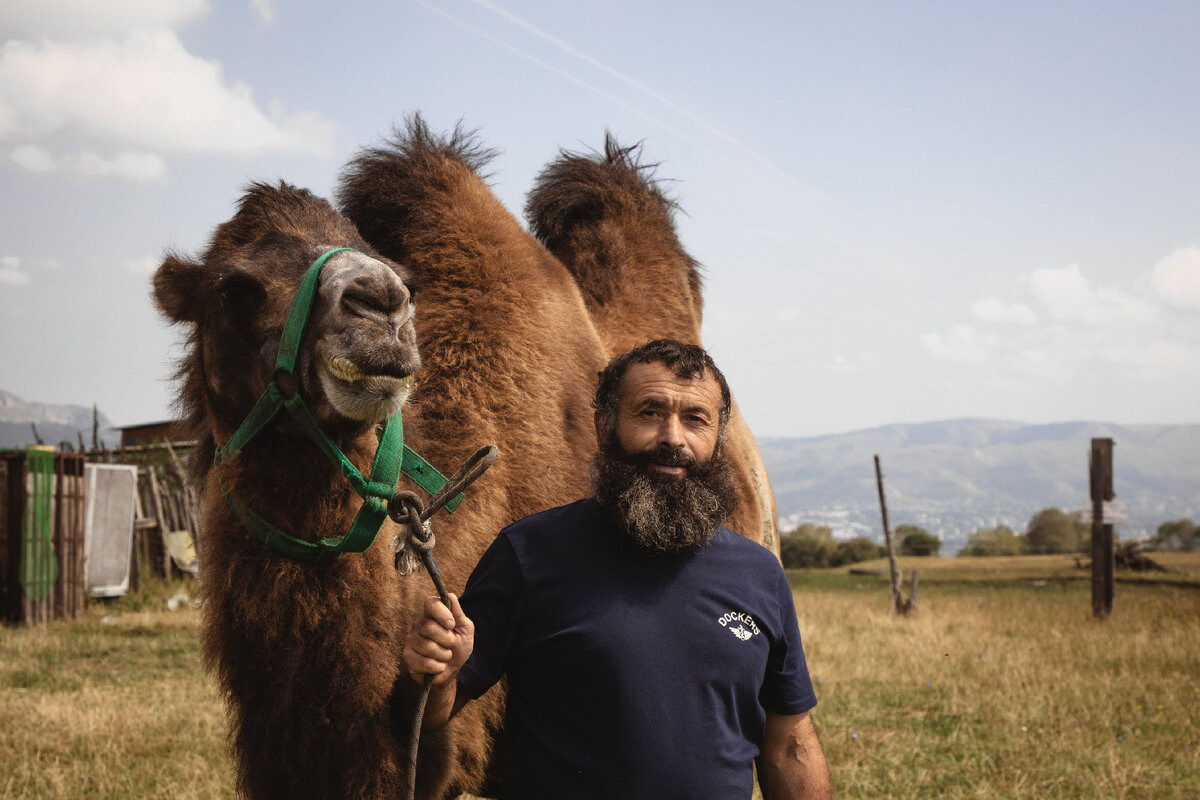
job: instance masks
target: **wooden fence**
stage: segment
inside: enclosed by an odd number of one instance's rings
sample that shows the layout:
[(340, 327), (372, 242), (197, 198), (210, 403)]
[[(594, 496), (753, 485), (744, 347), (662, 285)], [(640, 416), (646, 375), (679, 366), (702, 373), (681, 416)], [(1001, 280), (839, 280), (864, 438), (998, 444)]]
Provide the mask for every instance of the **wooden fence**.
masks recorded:
[[(144, 580), (197, 572), (193, 544), (201, 534), (198, 496), (188, 483), (179, 450), (165, 441), (160, 444), (113, 451), (81, 453), (22, 450), (0, 452), (0, 620), (20, 624), (38, 624), (53, 619), (73, 619), (82, 615), (89, 591), (86, 560), (85, 521), (88, 500), (85, 462), (97, 462), (135, 465), (137, 472), (129, 577), (130, 588), (136, 588)], [(123, 544), (116, 555), (123, 559)]]
[(0, 451), (0, 616), (6, 621), (22, 624), (36, 624), (59, 618), (75, 619), (83, 613), (86, 595), (84, 549), (84, 458), (83, 454), (30, 451)]

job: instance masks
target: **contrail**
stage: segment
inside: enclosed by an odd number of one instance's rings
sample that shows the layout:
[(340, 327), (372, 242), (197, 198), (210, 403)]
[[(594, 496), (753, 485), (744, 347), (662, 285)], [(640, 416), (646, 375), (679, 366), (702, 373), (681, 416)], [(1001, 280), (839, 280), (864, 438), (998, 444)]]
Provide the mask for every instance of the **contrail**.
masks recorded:
[[(591, 92), (675, 135), (706, 152), (713, 152), (712, 148), (705, 145), (682, 131), (651, 115), (593, 84), (589, 83), (566, 71), (510, 44), (487, 32), (472, 25), (425, 0), (414, 0), (417, 4), (516, 55), (558, 76)], [(523, 22), (500, 9), (490, 9), (512, 19), (515, 23), (525, 26)], [(566, 45), (560, 45), (570, 51)]]
[[(775, 165), (771, 161), (730, 134), (713, 125), (698, 115), (637, 80), (624, 74), (488, 0), (470, 0), (475, 4), (486, 9), (570, 55), (635, 89), (658, 103), (687, 118), (710, 134), (722, 140), (790, 182), (798, 186), (803, 185)], [(647, 114), (642, 114), (624, 103), (620, 103), (623, 107), (650, 119)], [(613, 99), (611, 95), (592, 88), (607, 98)], [(561, 71), (545, 65), (558, 74), (566, 76)], [(589, 86), (576, 79), (571, 78), (578, 84)], [(424, 5), (424, 0), (417, 0)]]

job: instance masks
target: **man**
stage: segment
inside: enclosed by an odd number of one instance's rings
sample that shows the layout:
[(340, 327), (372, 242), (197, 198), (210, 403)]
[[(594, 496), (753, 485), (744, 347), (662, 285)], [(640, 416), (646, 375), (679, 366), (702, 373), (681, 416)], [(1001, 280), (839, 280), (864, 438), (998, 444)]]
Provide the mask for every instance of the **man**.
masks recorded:
[(803, 655), (790, 587), (777, 561), (767, 550), (721, 526), (736, 502), (722, 445), (731, 405), (727, 383), (709, 356), (697, 346), (661, 339), (614, 358), (602, 373), (594, 404), (599, 449), (593, 469), (594, 497), (533, 515), (502, 530), (469, 579), (461, 603), (452, 596), (449, 610), (435, 597), (427, 600), (424, 619), (410, 633), (403, 656), (414, 679), (436, 675), (424, 724), (437, 728), (506, 674), (508, 689), (502, 756), (505, 797), (578, 799), (750, 798), (755, 761), (764, 797), (822, 800), (831, 796), (828, 768), (809, 711), (816, 703)]

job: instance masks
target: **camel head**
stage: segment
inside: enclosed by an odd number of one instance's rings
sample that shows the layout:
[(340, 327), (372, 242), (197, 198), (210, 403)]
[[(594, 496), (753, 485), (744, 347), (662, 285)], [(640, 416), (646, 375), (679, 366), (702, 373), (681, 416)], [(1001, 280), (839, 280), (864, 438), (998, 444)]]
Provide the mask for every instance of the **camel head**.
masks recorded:
[[(333, 436), (352, 434), (397, 413), (405, 400), (420, 364), (413, 321), (415, 305), (405, 269), (372, 253), (353, 226), (325, 201), (295, 186), (254, 184), (244, 196), (234, 217), (218, 227), (204, 256), (197, 262), (169, 254), (155, 274), (152, 293), (160, 310), (170, 321), (191, 326), (181, 369), (183, 411), (203, 453), (192, 462), (205, 472), (214, 446), (226, 440), (274, 378), (283, 392), (301, 391), (314, 418)], [(276, 358), (284, 326), (305, 274), (319, 257), (334, 248), (354, 248), (332, 254), (321, 268), (309, 316), (299, 345), (293, 376), (275, 375)]]

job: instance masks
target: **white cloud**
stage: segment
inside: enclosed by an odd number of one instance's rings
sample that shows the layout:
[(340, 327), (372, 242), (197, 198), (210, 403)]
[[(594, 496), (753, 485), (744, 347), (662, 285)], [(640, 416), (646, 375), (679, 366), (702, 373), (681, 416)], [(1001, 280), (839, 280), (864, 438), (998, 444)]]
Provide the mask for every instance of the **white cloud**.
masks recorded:
[(93, 176), (115, 176), (145, 182), (160, 180), (166, 176), (166, 164), (162, 158), (154, 154), (129, 152), (118, 154), (115, 158), (107, 159), (90, 152), (79, 152), (62, 156), (61, 163), (65, 169)]
[(1094, 289), (1083, 275), (1077, 263), (1064, 268), (1036, 270), (1024, 279), (1035, 299), (1045, 307), (1051, 319), (1067, 323), (1094, 324), (1092, 325), (1143, 321), (1153, 316), (1155, 310), (1152, 303), (1116, 287), (1102, 287)]
[(123, 40), (95, 40), (78, 43), (11, 41), (0, 47), (0, 101), (10, 110), (0, 135), (11, 140), (27, 140), (62, 131), (149, 149), (228, 153), (285, 152), (325, 156), (331, 154), (336, 125), (314, 113), (287, 114), (276, 101), (267, 114), (256, 105), (251, 87), (239, 82), (227, 85), (219, 62), (201, 59), (187, 52), (174, 32), (167, 30), (134, 32)]
[(250, 7), (257, 13), (262, 24), (269, 24), (274, 20), (275, 12), (275, 4), (274, 0), (250, 0)]
[(1170, 306), (1184, 308), (1200, 308), (1200, 246), (1176, 250), (1153, 267), (1149, 281), (1151, 286), (1157, 297)]
[(919, 338), (920, 345), (935, 359), (968, 367), (986, 368), (991, 378), (1003, 380), (1053, 379), (1062, 380), (1118, 374), (1156, 385), (1168, 381), (1171, 375), (1200, 370), (1200, 318), (1193, 314), (1171, 314), (1171, 307), (1200, 308), (1200, 247), (1176, 250), (1136, 278), (1123, 284), (1097, 285), (1088, 280), (1078, 265), (1034, 271), (1018, 280), (1015, 289), (1025, 294), (1020, 298), (985, 298), (970, 305), (976, 324), (957, 324), (941, 332), (927, 333)]
[(0, 258), (0, 284), (15, 286), (23, 286), (31, 284), (31, 278), (28, 273), (21, 270), (19, 261), (16, 257), (10, 256), (4, 256)]
[(59, 0), (4, 0), (4, 13), (0, 18), (0, 32), (11, 35), (55, 38), (103, 35), (120, 35), (136, 29), (157, 28), (177, 29), (207, 13), (210, 8), (207, 0)]
[(113, 176), (141, 182), (149, 182), (163, 179), (166, 175), (166, 162), (160, 157), (151, 153), (126, 152), (109, 159), (91, 152), (83, 151), (56, 156), (41, 146), (31, 144), (17, 146), (10, 154), (13, 161), (30, 172), (72, 172), (94, 177), (106, 177)]
[[(69, 172), (142, 181), (160, 180), (167, 174), (162, 152), (230, 154), (287, 153), (327, 157), (333, 153), (337, 124), (314, 112), (289, 112), (278, 98), (259, 104), (250, 85), (226, 78), (220, 63), (188, 53), (175, 31), (209, 12), (209, 0), (5, 0), (0, 30), (11, 38), (0, 43), (0, 141), (11, 142), (10, 159), (30, 172)], [(264, 24), (274, 18), (274, 0), (248, 0)], [(75, 149), (65, 149), (60, 142), (71, 141)]]
[(943, 333), (928, 333), (919, 337), (920, 344), (936, 359), (967, 364), (981, 364), (988, 360), (991, 352), (1000, 341), (996, 336), (982, 333), (971, 325), (955, 325)]
[(1026, 325), (1036, 322), (1037, 316), (1033, 310), (1026, 305), (1021, 303), (1008, 304), (996, 298), (989, 298), (972, 304), (972, 311), (976, 317), (985, 322), (1005, 322)]
[(50, 172), (56, 170), (58, 166), (56, 158), (49, 151), (38, 145), (29, 144), (16, 147), (10, 153), (11, 160), (29, 172)]

